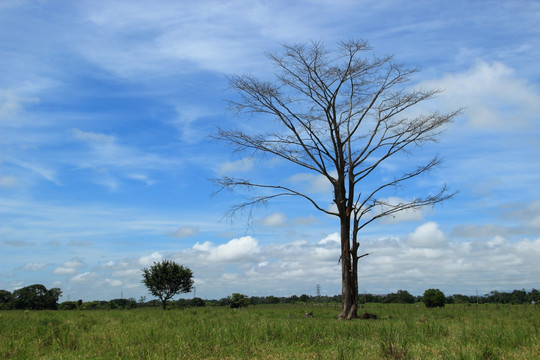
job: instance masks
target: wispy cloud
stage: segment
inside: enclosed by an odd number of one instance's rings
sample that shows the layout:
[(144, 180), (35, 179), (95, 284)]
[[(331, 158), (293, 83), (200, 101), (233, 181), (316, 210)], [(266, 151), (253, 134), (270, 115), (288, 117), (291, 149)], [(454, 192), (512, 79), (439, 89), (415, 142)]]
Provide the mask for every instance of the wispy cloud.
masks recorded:
[(182, 226), (170, 234), (174, 237), (179, 238), (184, 238), (193, 236), (199, 234), (200, 230), (198, 228), (190, 226)]

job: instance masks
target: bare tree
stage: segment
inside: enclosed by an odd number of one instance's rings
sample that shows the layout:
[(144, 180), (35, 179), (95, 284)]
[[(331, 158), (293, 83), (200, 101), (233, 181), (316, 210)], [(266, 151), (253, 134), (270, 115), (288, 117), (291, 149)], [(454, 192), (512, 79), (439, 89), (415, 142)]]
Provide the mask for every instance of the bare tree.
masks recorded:
[(268, 54), (269, 59), (277, 66), (275, 81), (263, 81), (251, 75), (234, 76), (229, 79), (231, 86), (238, 92), (239, 98), (230, 102), (238, 111), (270, 115), (277, 123), (274, 131), (253, 134), (246, 131), (220, 129), (216, 138), (230, 142), (239, 150), (246, 150), (278, 157), (318, 175), (324, 176), (332, 186), (334, 206), (318, 201), (306, 191), (282, 184), (271, 184), (232, 177), (222, 177), (215, 180), (220, 189), (234, 190), (239, 187), (259, 190), (258, 194), (231, 208), (230, 213), (262, 204), (279, 197), (291, 196), (305, 199), (321, 212), (338, 217), (340, 222), (342, 281), (342, 308), (339, 319), (357, 318), (358, 292), (358, 260), (367, 254), (359, 254), (359, 231), (377, 219), (389, 216), (405, 210), (413, 210), (444, 201), (452, 196), (444, 186), (434, 194), (394, 203), (383, 196), (391, 187), (394, 191), (407, 181), (428, 172), (441, 163), (437, 155), (422, 165), (399, 174), (390, 180), (372, 181), (377, 169), (388, 159), (397, 153), (406, 153), (428, 142), (433, 142), (445, 127), (460, 111), (444, 114), (436, 112), (416, 116), (409, 108), (435, 96), (439, 90), (412, 90), (405, 87), (417, 69), (395, 63), (391, 56), (366, 58), (362, 55), (371, 49), (364, 41), (350, 41), (340, 43), (337, 51), (330, 51), (321, 43), (286, 45), (282, 54)]

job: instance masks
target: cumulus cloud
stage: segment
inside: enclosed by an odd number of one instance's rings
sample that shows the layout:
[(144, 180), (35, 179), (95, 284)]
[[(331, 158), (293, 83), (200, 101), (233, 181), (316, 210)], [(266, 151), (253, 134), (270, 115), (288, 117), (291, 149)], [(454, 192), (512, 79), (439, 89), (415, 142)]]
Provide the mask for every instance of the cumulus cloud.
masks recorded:
[(158, 262), (162, 260), (163, 257), (162, 254), (156, 251), (149, 255), (140, 257), (138, 261), (139, 264), (145, 266), (149, 266), (153, 265), (154, 262)]
[(234, 262), (252, 259), (261, 251), (258, 245), (258, 241), (254, 238), (250, 236), (244, 236), (244, 237), (233, 239), (226, 243), (216, 246), (211, 242), (207, 241), (201, 244), (197, 242), (193, 247), (194, 250), (205, 255), (204, 257), (213, 262)]
[(409, 234), (407, 240), (407, 244), (413, 247), (436, 248), (445, 246), (445, 236), (443, 232), (438, 228), (438, 224), (434, 222), (427, 222), (416, 229), (413, 233)]
[(63, 266), (57, 267), (57, 268), (53, 270), (53, 274), (60, 275), (73, 274), (77, 272), (77, 269), (85, 265), (81, 260), (77, 259), (73, 259), (71, 260), (66, 262), (61, 265)]
[(85, 272), (75, 276), (70, 279), (71, 282), (83, 282), (81, 283), (92, 281), (100, 277), (99, 276), (97, 273), (93, 272)]

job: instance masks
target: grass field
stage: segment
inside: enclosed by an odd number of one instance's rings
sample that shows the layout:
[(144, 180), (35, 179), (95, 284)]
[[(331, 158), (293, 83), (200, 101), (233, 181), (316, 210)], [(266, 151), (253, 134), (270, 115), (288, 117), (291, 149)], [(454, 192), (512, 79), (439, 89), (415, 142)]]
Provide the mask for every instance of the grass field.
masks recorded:
[[(346, 321), (335, 320), (340, 309), (331, 305), (261, 305), (235, 310), (224, 307), (190, 308), (166, 311), (152, 308), (130, 310), (92, 311), (0, 311), (0, 359), (7, 359), (521, 359), (540, 359), (540, 310), (530, 305), (499, 306), (493, 305), (448, 305), (444, 308), (426, 309), (423, 305), (367, 304), (361, 311), (377, 314), (378, 319)], [(306, 318), (303, 314), (312, 310), (315, 318)]]

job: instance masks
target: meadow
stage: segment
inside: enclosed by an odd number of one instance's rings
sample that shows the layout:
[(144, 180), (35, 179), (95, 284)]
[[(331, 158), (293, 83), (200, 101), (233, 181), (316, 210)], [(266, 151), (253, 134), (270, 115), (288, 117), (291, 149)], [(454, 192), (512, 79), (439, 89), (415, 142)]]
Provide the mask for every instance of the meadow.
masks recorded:
[[(359, 311), (377, 314), (377, 319), (338, 321), (336, 317), (339, 311), (337, 305), (299, 304), (253, 305), (247, 308), (209, 307), (177, 309), (166, 311), (155, 308), (145, 308), (129, 310), (0, 311), (0, 359), (7, 359), (521, 359), (540, 359), (540, 309), (531, 305), (448, 305), (443, 308), (426, 309), (423, 305), (381, 304), (367, 304)], [(313, 311), (314, 318), (306, 318), (304, 314)]]

